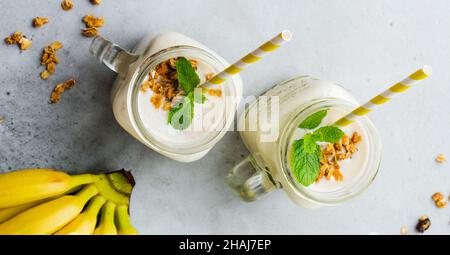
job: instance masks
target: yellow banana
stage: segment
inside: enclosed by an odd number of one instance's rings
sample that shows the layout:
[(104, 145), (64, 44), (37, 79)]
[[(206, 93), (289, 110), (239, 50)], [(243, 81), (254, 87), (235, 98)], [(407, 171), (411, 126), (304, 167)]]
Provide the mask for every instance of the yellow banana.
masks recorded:
[(46, 201), (48, 201), (46, 198), (45, 200), (41, 200), (28, 203), (22, 205), (14, 206), (16, 207), (1, 208), (0, 211), (0, 223), (1, 223), (9, 219), (26, 210), (33, 207)]
[(126, 205), (118, 205), (116, 209), (116, 224), (118, 228), (118, 234), (121, 235), (137, 235), (139, 234), (137, 230), (131, 225), (130, 217), (128, 213), (128, 206)]
[(12, 207), (47, 198), (62, 194), (78, 186), (85, 184), (92, 183), (93, 181), (92, 175), (88, 174), (78, 175), (71, 176), (63, 172), (50, 169), (26, 169), (7, 173), (0, 175), (0, 208), (5, 208)]
[(67, 195), (59, 198), (39, 205), (25, 211), (12, 218), (7, 221), (0, 224), (0, 235), (37, 235), (52, 234), (71, 221), (82, 211), (86, 203), (93, 197), (98, 194), (98, 189), (92, 184), (83, 188), (80, 192), (75, 195)]
[(98, 195), (90, 201), (85, 211), (79, 215), (72, 221), (61, 229), (56, 232), (55, 235), (66, 235), (75, 233), (81, 235), (92, 235), (94, 231), (97, 221), (97, 217), (100, 210), (106, 201), (102, 196)]
[(117, 229), (114, 222), (114, 215), (116, 207), (116, 206), (117, 205), (112, 202), (109, 201), (103, 206), (99, 225), (96, 229), (95, 228), (94, 235), (117, 235)]

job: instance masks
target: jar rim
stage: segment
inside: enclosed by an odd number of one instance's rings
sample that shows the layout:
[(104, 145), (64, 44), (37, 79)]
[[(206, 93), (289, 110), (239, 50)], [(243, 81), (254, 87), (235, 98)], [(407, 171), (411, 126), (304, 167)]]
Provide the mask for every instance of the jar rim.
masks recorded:
[(140, 119), (137, 104), (137, 97), (141, 83), (151, 69), (158, 64), (170, 58), (182, 56), (207, 59), (209, 61), (207, 64), (212, 66), (216, 71), (220, 71), (226, 68), (226, 63), (214, 54), (206, 50), (197, 47), (184, 45), (179, 45), (166, 48), (151, 55), (145, 58), (139, 65), (134, 72), (128, 91), (128, 109), (131, 123), (139, 136), (145, 141), (148, 146), (157, 151), (177, 155), (188, 155), (202, 152), (209, 149), (223, 137), (228, 130), (233, 121), (237, 103), (229, 99), (237, 97), (236, 87), (240, 80), (239, 76), (232, 77), (223, 84), (223, 95), (224, 99), (223, 116), (220, 122), (220, 130), (209, 131), (212, 135), (207, 137), (207, 141), (200, 144), (194, 144), (184, 147), (177, 146), (172, 147), (159, 141), (156, 137), (148, 132)]
[(278, 151), (280, 152), (279, 163), (282, 169), (282, 175), (290, 189), (297, 195), (311, 202), (324, 206), (337, 205), (349, 200), (357, 196), (366, 190), (377, 176), (381, 163), (382, 149), (381, 140), (377, 130), (369, 118), (365, 116), (358, 119), (359, 126), (364, 129), (369, 145), (368, 161), (362, 173), (364, 174), (353, 186), (347, 189), (331, 192), (325, 194), (313, 191), (299, 184), (292, 174), (288, 160), (288, 154), (290, 150), (290, 142), (293, 132), (301, 121), (311, 114), (318, 111), (334, 107), (338, 107), (342, 110), (349, 112), (358, 106), (351, 102), (336, 98), (320, 98), (299, 106), (296, 112), (282, 131)]

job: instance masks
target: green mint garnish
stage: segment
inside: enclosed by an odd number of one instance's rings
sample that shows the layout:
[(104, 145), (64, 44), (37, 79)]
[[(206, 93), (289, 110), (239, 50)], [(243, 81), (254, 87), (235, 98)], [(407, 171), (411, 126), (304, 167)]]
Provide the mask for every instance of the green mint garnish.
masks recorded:
[(322, 110), (311, 115), (304, 120), (299, 126), (299, 128), (306, 129), (314, 129), (318, 127), (327, 114), (327, 110)]
[[(307, 187), (315, 182), (320, 172), (320, 162), (322, 155), (321, 149), (317, 142), (335, 143), (341, 140), (344, 134), (342, 130), (334, 126), (324, 126), (311, 133), (306, 133), (302, 139), (294, 141), (291, 148), (291, 168), (295, 177), (299, 183)], [(323, 110), (315, 113), (308, 117), (300, 124), (299, 128), (309, 129), (313, 129), (318, 127), (327, 113), (327, 110)]]
[(305, 186), (309, 186), (315, 182), (320, 171), (320, 167), (321, 151), (319, 145), (313, 143), (315, 148), (313, 153), (307, 153), (306, 148), (311, 145), (306, 145), (303, 139), (301, 139), (294, 142), (292, 146), (291, 154), (291, 168), (293, 171), (295, 177), (299, 183)]
[(176, 68), (178, 80), (179, 84), (184, 91), (185, 91), (186, 95), (194, 91), (195, 88), (199, 85), (200, 81), (200, 79), (190, 61), (183, 57), (182, 57), (177, 60), (176, 64)]
[(190, 61), (183, 57), (180, 57), (176, 63), (176, 68), (179, 86), (182, 88), (187, 96), (183, 98), (169, 111), (168, 118), (168, 123), (178, 130), (183, 130), (189, 127), (192, 122), (194, 115), (194, 103), (199, 103), (203, 104), (206, 100), (206, 97), (202, 94), (201, 89), (195, 90), (201, 81)]

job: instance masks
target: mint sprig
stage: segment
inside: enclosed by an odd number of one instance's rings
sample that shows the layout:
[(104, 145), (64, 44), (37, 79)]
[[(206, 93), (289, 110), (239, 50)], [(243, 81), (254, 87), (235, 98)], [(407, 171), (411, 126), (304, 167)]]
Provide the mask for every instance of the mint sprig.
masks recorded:
[(203, 104), (206, 100), (206, 98), (203, 94), (201, 89), (196, 90), (196, 89), (200, 82), (200, 79), (190, 61), (183, 57), (180, 57), (176, 63), (176, 68), (179, 85), (185, 92), (186, 96), (179, 101), (176, 105), (171, 108), (168, 115), (168, 123), (178, 130), (184, 130), (189, 127), (192, 122), (194, 115), (194, 104), (199, 103)]
[[(296, 179), (299, 183), (307, 187), (315, 182), (320, 172), (320, 162), (322, 155), (321, 147), (316, 143), (320, 142), (335, 143), (343, 138), (344, 133), (342, 130), (334, 126), (325, 126), (315, 130), (317, 131), (306, 133), (302, 139), (294, 141), (291, 147), (291, 163), (290, 161), (291, 168)], [(314, 129), (318, 127), (327, 114), (327, 110), (323, 110), (315, 113), (306, 118), (299, 126), (300, 128), (309, 129)]]
[(308, 129), (313, 129), (317, 128), (325, 117), (326, 117), (327, 113), (328, 110), (321, 110), (323, 111), (319, 111), (307, 117), (299, 126), (299, 128)]

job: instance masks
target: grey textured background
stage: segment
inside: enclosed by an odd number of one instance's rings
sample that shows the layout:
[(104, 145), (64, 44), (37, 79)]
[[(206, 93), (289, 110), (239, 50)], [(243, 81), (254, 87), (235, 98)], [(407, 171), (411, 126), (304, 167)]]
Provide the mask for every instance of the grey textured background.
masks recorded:
[[(63, 12), (56, 0), (0, 1), (0, 36), (4, 37), (15, 31), (22, 31), (34, 41), (30, 50), (20, 53), (15, 46), (0, 45), (0, 115), (6, 119), (0, 126), (0, 171), (34, 167), (56, 168), (78, 173), (95, 170), (127, 168), (132, 170), (138, 182), (132, 200), (132, 221), (143, 234), (364, 234), (372, 233), (398, 234), (401, 226), (412, 228), (421, 214), (428, 214), (433, 222), (429, 234), (450, 234), (449, 208), (438, 210), (429, 197), (438, 190), (449, 196), (450, 164), (438, 165), (433, 160), (440, 152), (450, 156), (450, 117), (448, 104), (450, 77), (450, 0), (398, 0), (282, 0), (278, 1), (254, 0), (128, 1), (106, 0), (99, 6), (93, 6), (86, 0), (76, 0), (73, 11)], [(252, 204), (242, 203), (223, 183), (227, 171), (247, 153), (237, 133), (230, 133), (202, 160), (189, 164), (178, 163), (165, 158), (140, 144), (118, 126), (112, 114), (109, 95), (115, 75), (88, 54), (90, 40), (80, 35), (82, 16), (89, 13), (106, 17), (106, 24), (100, 33), (126, 48), (131, 48), (145, 35), (170, 30), (181, 32), (205, 44), (230, 61), (237, 59), (273, 35), (286, 28), (293, 32), (295, 39), (280, 50), (243, 73), (245, 95), (258, 95), (278, 82), (304, 73), (339, 82), (363, 102), (424, 64), (434, 66), (434, 76), (383, 108), (371, 115), (379, 129), (384, 143), (384, 158), (380, 174), (369, 190), (360, 197), (339, 207), (308, 210), (297, 207), (280, 191)], [(59, 53), (60, 63), (54, 76), (47, 81), (39, 80), (41, 48), (59, 39), (65, 47)], [(58, 105), (48, 105), (49, 95), (54, 85), (71, 77), (76, 78), (79, 83), (64, 95)], [(39, 29), (32, 28), (31, 19), (37, 15), (50, 17), (50, 23)]]

